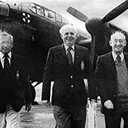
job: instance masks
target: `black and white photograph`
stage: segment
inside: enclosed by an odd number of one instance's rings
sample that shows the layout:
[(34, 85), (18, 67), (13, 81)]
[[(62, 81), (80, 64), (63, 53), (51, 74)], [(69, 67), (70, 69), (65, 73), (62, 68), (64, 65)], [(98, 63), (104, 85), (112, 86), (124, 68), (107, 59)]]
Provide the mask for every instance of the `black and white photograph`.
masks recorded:
[(0, 128), (128, 128), (128, 43), (128, 0), (57, 0), (2, 0), (0, 3)]

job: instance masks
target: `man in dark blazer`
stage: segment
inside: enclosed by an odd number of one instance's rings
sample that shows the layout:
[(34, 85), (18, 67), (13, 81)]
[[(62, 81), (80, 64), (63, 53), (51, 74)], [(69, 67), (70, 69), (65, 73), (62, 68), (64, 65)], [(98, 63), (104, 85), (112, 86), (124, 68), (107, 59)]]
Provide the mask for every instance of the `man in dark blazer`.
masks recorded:
[(25, 108), (28, 112), (31, 108), (31, 97), (30, 86), (28, 81), (28, 77), (25, 67), (26, 69), (25, 61), (22, 57), (12, 53), (11, 51), (13, 47), (13, 36), (8, 33), (5, 31), (0, 31), (0, 128), (20, 128), (20, 111), (22, 107), (25, 103), (26, 107)]
[[(89, 90), (94, 90), (93, 86), (90, 86), (90, 83), (92, 83), (92, 79), (90, 82), (91, 76), (90, 67), (91, 67), (89, 55), (89, 51), (85, 47), (79, 46), (75, 44), (77, 37), (77, 32), (73, 25), (69, 24), (62, 26), (59, 32), (60, 32), (62, 40), (63, 40), (63, 44), (61, 45), (50, 48), (47, 58), (45, 69), (43, 80), (42, 100), (45, 100), (50, 101), (50, 95), (51, 81), (55, 82), (54, 83), (53, 85), (52, 102), (53, 108), (53, 112), (56, 122), (56, 127), (59, 128), (84, 128), (85, 126), (86, 110), (86, 106), (88, 94), (87, 95), (86, 87), (84, 81), (84, 79), (88, 79), (89, 86)], [(95, 93), (96, 92), (91, 92), (92, 96), (93, 97)], [(68, 52), (68, 50), (69, 46), (70, 48)]]
[(111, 35), (110, 41), (109, 43), (112, 48), (112, 51), (104, 55), (98, 57), (96, 72), (95, 76), (97, 81), (98, 89), (101, 99), (102, 104), (102, 108), (101, 109), (103, 113), (105, 116), (105, 122), (106, 128), (120, 128), (121, 118), (124, 120), (124, 128), (128, 128), (128, 54), (123, 52), (123, 50), (126, 45), (126, 39), (125, 35), (122, 32), (118, 32), (118, 31)]

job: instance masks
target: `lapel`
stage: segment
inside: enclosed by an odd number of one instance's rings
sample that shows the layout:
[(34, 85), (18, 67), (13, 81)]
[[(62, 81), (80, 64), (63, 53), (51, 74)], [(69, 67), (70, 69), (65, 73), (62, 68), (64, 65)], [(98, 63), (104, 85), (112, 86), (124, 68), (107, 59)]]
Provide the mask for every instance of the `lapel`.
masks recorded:
[(75, 49), (73, 50), (75, 50), (74, 63), (74, 64), (78, 64), (76, 63), (80, 61), (78, 60), (80, 60), (82, 56), (82, 52), (81, 51), (77, 45), (75, 45)]
[[(13, 59), (15, 58), (13, 54), (12, 53), (11, 60), (10, 70), (11, 72), (14, 66), (12, 65), (15, 65)], [(0, 63), (0, 70), (3, 72), (2, 68), (3, 69), (1, 62)]]
[(128, 54), (126, 53), (124, 53), (124, 57), (127, 68), (128, 70)]
[(17, 67), (18, 60), (17, 59), (16, 55), (12, 53), (11, 60), (11, 69), (16, 69)]
[(114, 60), (112, 56), (112, 52), (109, 52), (106, 60), (106, 64), (107, 64), (114, 75), (116, 76), (117, 73), (115, 64)]
[(67, 58), (66, 53), (66, 51), (63, 44), (62, 45), (61, 44), (59, 48), (60, 54), (60, 55), (64, 57), (65, 58)]
[(0, 62), (0, 70), (3, 69), (1, 61)]
[(57, 53), (59, 58), (60, 58), (60, 62), (61, 61), (64, 63), (65, 62), (69, 64), (68, 59), (66, 53), (66, 51), (63, 44), (61, 45), (58, 47), (57, 46), (56, 53)]
[(60, 56), (61, 56), (66, 59), (67, 58), (65, 49), (63, 44), (59, 46), (57, 50), (59, 51)]
[(10, 63), (11, 61), (11, 66), (12, 66), (14, 61), (13, 60), (14, 56), (12, 52), (11, 60)]
[[(75, 54), (74, 55), (74, 62), (72, 66), (75, 64), (77, 64), (77, 61), (78, 63), (81, 58), (82, 54), (82, 52), (76, 44), (74, 47)], [(59, 46), (57, 50), (58, 50), (58, 53), (61, 58), (63, 58), (63, 61), (67, 61), (65, 62), (68, 63), (70, 65), (68, 61), (68, 60), (65, 49), (63, 44)]]

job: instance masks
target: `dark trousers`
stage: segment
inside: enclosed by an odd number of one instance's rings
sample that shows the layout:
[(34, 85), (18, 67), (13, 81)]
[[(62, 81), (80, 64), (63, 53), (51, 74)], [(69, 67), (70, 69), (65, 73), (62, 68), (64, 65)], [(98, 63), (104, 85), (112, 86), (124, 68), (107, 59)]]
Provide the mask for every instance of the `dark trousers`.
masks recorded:
[(121, 117), (124, 121), (124, 127), (123, 128), (128, 128), (128, 102), (124, 103), (117, 103), (115, 107), (115, 114), (111, 116), (109, 116), (105, 115), (105, 120), (106, 128), (121, 128), (120, 126), (121, 122)]
[(55, 106), (53, 106), (53, 111), (54, 117), (56, 121), (56, 128), (85, 128), (86, 114), (86, 107), (82, 108), (79, 108), (65, 109), (58, 106), (53, 105)]

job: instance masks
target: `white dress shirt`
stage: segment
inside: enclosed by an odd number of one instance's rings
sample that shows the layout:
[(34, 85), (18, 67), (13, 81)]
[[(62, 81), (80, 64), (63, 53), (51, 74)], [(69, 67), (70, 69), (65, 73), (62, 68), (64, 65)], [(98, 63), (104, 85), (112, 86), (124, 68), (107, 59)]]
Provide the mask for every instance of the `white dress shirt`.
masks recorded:
[[(0, 58), (2, 66), (3, 69), (4, 67), (4, 55), (1, 51), (0, 54)], [(11, 63), (11, 59), (12, 53), (10, 52), (8, 53), (9, 59), (8, 57), (9, 63), (10, 64)]]
[[(112, 50), (112, 55), (115, 62), (117, 56)], [(124, 54), (122, 52), (119, 56), (121, 57), (121, 63), (124, 59)]]

